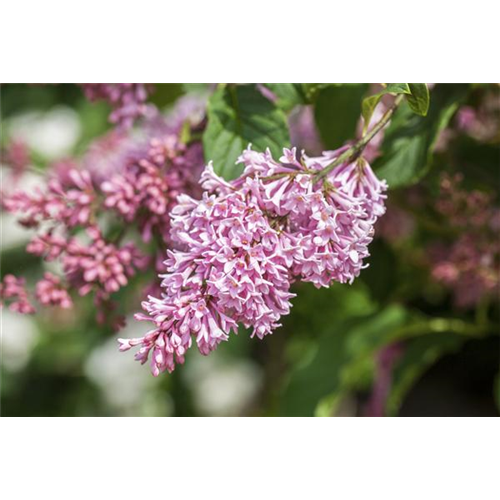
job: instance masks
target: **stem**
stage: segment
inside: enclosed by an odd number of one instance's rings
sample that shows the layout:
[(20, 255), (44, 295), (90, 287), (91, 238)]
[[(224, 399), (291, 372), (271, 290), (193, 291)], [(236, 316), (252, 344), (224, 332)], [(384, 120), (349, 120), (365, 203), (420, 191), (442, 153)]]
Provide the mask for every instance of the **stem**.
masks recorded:
[(396, 330), (391, 337), (391, 342), (397, 341), (402, 339), (411, 338), (426, 334), (431, 334), (448, 332), (461, 336), (476, 338), (480, 338), (494, 332), (494, 326), (488, 323), (481, 325), (470, 323), (458, 319), (448, 318), (440, 318), (438, 317), (411, 324)]
[(378, 123), (365, 135), (356, 143), (353, 146), (343, 153), (330, 164), (320, 171), (315, 176), (318, 181), (326, 176), (336, 167), (351, 159), (357, 157), (376, 134), (386, 125), (401, 102), (404, 96), (402, 94), (397, 96), (392, 107), (386, 111)]

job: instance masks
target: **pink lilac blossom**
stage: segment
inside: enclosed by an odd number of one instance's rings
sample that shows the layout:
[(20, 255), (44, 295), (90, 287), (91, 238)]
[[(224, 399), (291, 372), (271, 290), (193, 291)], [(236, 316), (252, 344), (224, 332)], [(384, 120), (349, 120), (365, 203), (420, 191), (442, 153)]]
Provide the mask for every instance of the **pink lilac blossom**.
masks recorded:
[(456, 306), (464, 308), (472, 307), (485, 297), (493, 297), (499, 294), (500, 270), (500, 243), (490, 236), (471, 233), (464, 233), (451, 246), (437, 245), (431, 248), (431, 256), (433, 260), (432, 276), (452, 290)]
[[(73, 174), (72, 173), (73, 171), (86, 170), (85, 168), (81, 168), (80, 162), (73, 158), (69, 157), (65, 157), (55, 161), (49, 165), (48, 169), (50, 173), (50, 178), (56, 178), (62, 189), (74, 187), (74, 183), (72, 179)], [(94, 185), (94, 182), (91, 183)]]
[(105, 241), (97, 227), (89, 227), (86, 232), (90, 238), (90, 244), (83, 244), (75, 238), (67, 238), (49, 233), (35, 236), (28, 246), (27, 252), (44, 257), (46, 261), (52, 261), (60, 257), (66, 277), (72, 288), (76, 289), (82, 297), (94, 289), (102, 297), (106, 298), (128, 283), (128, 279), (134, 275), (137, 269), (144, 269), (147, 260), (131, 242), (119, 247)]
[(498, 97), (498, 89), (485, 91), (481, 97), (477, 106), (474, 107), (465, 105), (460, 108), (456, 115), (456, 126), (458, 130), (468, 135), (477, 141), (486, 143), (491, 142), (497, 142), (500, 138), (500, 100)]
[[(198, 179), (204, 164), (202, 146), (200, 140), (193, 140), (186, 144), (179, 139), (180, 132), (187, 132), (175, 119), (170, 124), (158, 114), (141, 122), (141, 127), (133, 131), (113, 131), (93, 143), (82, 160), (65, 159), (51, 165), (46, 181), (31, 191), (19, 191), (2, 197), (2, 205), (7, 211), (19, 214), (21, 224), (37, 229), (37, 233), (26, 249), (48, 261), (58, 260), (62, 263), (66, 282), (81, 294), (93, 293), (98, 320), (106, 318), (116, 305), (110, 295), (126, 285), (137, 269), (144, 269), (145, 261), (153, 263), (157, 272), (165, 272), (164, 255), (169, 242), (170, 219), (168, 215), (180, 193), (187, 192), (197, 196), (200, 191)], [(119, 245), (126, 233), (138, 231), (146, 244), (155, 236), (155, 244), (147, 247), (148, 255), (142, 255), (133, 244)], [(118, 222), (125, 229), (113, 239), (103, 237), (97, 226), (109, 227), (111, 236)], [(183, 119), (190, 120), (192, 107), (183, 111)], [(159, 286), (156, 280), (148, 289), (157, 293)], [(81, 231), (86, 230), (90, 240), (86, 242)], [(192, 124), (199, 119), (194, 117)]]
[(465, 134), (479, 143), (485, 143), (498, 144), (500, 137), (500, 100), (498, 97), (498, 89), (486, 89), (484, 87), (476, 98), (474, 106), (468, 105), (460, 106), (451, 125), (443, 130), (438, 139), (435, 150), (439, 152), (444, 152), (452, 141), (460, 134)]
[(89, 173), (83, 170), (72, 169), (67, 172), (66, 187), (59, 177), (52, 177), (49, 181), (45, 191), (38, 187), (33, 193), (20, 191), (6, 197), (3, 201), (4, 208), (10, 212), (18, 212), (23, 215), (19, 223), (27, 227), (37, 227), (43, 220), (53, 220), (64, 224), (71, 228), (80, 225), (87, 225), (91, 222), (92, 208), (96, 195)]
[(169, 237), (170, 223), (169, 213), (175, 204), (178, 195), (184, 192), (192, 192), (195, 188), (200, 169), (202, 154), (200, 143), (187, 146), (179, 141), (178, 135), (168, 135), (160, 139), (156, 138), (150, 141), (149, 150), (142, 158), (128, 163), (123, 170), (102, 183), (101, 188), (106, 196), (104, 203), (105, 207), (116, 210), (127, 222), (137, 221), (143, 240), (148, 243), (155, 233), (166, 241)]
[[(187, 94), (179, 99), (166, 117), (158, 113), (147, 117), (141, 122), (141, 126), (135, 130), (112, 130), (92, 143), (82, 159), (82, 167), (89, 171), (96, 185), (101, 185), (105, 180), (109, 180), (113, 175), (122, 173), (128, 170), (133, 163), (137, 163), (148, 156), (151, 140), (162, 140), (169, 136), (180, 136), (186, 124), (191, 127), (191, 131), (196, 131), (201, 126), (206, 106), (206, 97)], [(186, 169), (196, 168), (192, 175), (197, 179), (204, 165), (203, 154), (200, 141), (191, 141), (185, 148), (184, 154), (192, 164), (186, 166)]]
[(228, 183), (215, 174), (212, 164), (207, 166), (200, 179), (204, 192), (200, 201), (182, 194), (171, 213), (171, 237), (177, 248), (168, 251), (167, 272), (161, 276), (164, 291), (160, 298), (151, 297), (142, 304), (148, 315), (140, 314), (136, 318), (154, 323), (153, 328), (142, 338), (119, 340), (121, 351), (140, 346), (135, 358), (145, 364), (151, 352), (151, 371), (155, 376), (166, 370), (171, 372), (177, 363), (183, 363), (186, 350), (191, 346), (194, 338), (201, 353), (206, 355), (237, 330), (238, 322), (253, 330), (252, 335), (262, 338), (280, 326), (280, 317), (290, 312), (290, 284), (297, 279), (313, 282), (317, 287), (330, 285), (332, 281), (352, 282), (363, 267), (363, 259), (369, 255), (367, 247), (373, 236), (373, 223), (383, 214), (386, 184), (376, 178), (365, 160), (339, 166), (323, 181), (318, 181), (315, 175), (338, 156), (339, 152), (326, 152), (319, 158), (297, 157), (297, 151), (285, 149), (279, 162), (274, 160), (270, 152), (258, 153), (248, 148), (238, 160), (245, 167), (242, 176)]
[(128, 131), (123, 131), (114, 129), (93, 141), (81, 160), (82, 168), (89, 172), (93, 181), (97, 185), (101, 185), (105, 180), (127, 168), (127, 165), (131, 162), (139, 160), (147, 151), (147, 140)]
[(14, 180), (16, 180), (25, 172), (29, 165), (30, 161), (30, 154), (28, 146), (24, 140), (15, 138), (10, 140), (5, 148), (3, 158), (5, 162), (13, 171)]
[(462, 186), (464, 178), (462, 173), (457, 173), (453, 175), (445, 174), (441, 177), (439, 198), (436, 203), (436, 208), (439, 213), (446, 218), (449, 223), (457, 228), (474, 227), (481, 227), (486, 225), (491, 213), (491, 196), (484, 192), (477, 190), (467, 191)]
[(68, 292), (61, 282), (60, 278), (46, 271), (42, 280), (39, 281), (36, 285), (36, 295), (37, 299), (42, 305), (47, 306), (51, 305), (61, 307), (65, 309), (71, 308), (73, 304), (70, 296)]
[(109, 118), (110, 122), (117, 125), (123, 129), (127, 129), (131, 127), (136, 119), (147, 115), (151, 107), (146, 104), (149, 90), (149, 85), (138, 83), (95, 83), (93, 84), (80, 84), (87, 98), (91, 101), (98, 101), (102, 100), (108, 102), (113, 108)]
[(11, 311), (23, 314), (32, 314), (36, 311), (29, 300), (25, 285), (25, 278), (18, 278), (10, 274), (4, 276), (3, 280), (0, 283), (0, 303), (3, 307), (4, 302), (10, 302), (9, 308)]
[(461, 187), (463, 176), (459, 174), (454, 176), (444, 175), (441, 181), (441, 193), (435, 208), (450, 223), (452, 228), (460, 233), (453, 242), (447, 244), (443, 242), (431, 246), (429, 250), (432, 263), (432, 276), (452, 290), (455, 304), (463, 308), (472, 307), (484, 298), (495, 296), (500, 290), (500, 243), (497, 236), (500, 210), (493, 205), (492, 197), (486, 193), (475, 190), (467, 191)]

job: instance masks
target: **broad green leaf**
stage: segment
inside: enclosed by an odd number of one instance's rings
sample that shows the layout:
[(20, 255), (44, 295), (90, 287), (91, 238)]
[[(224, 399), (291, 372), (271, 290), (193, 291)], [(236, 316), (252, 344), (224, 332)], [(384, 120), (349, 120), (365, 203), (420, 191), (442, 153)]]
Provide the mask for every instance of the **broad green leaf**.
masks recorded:
[(408, 315), (400, 306), (392, 306), (378, 313), (351, 318), (339, 322), (328, 324), (326, 333), (319, 337), (315, 351), (307, 364), (299, 366), (292, 372), (291, 377), (282, 397), (282, 414), (309, 416), (314, 414), (317, 404), (327, 396), (334, 398), (340, 397), (348, 383), (353, 384), (353, 370), (365, 378), (366, 362), (370, 363), (369, 356), (377, 349), (386, 343), (391, 334), (406, 322)]
[(289, 146), (289, 136), (285, 114), (261, 94), (255, 85), (244, 85), (238, 86), (230, 85), (220, 88), (210, 97), (207, 111), (208, 121), (206, 129), (203, 135), (203, 142), (206, 162), (213, 161), (215, 171), (227, 179), (232, 179), (238, 176), (243, 170), (242, 165), (236, 165), (237, 158), (250, 143), (256, 151), (265, 151), (267, 147), (277, 159), (282, 155), (282, 148)]
[(308, 103), (303, 90), (301, 84), (291, 83), (264, 83), (263, 85), (273, 93), (277, 98), (276, 105), (287, 112), (294, 108), (297, 105)]
[(426, 116), (429, 108), (430, 102), (429, 91), (427, 85), (424, 83), (408, 83), (411, 93), (411, 94), (406, 96), (406, 99), (412, 111), (421, 116)]
[(339, 86), (330, 86), (321, 90), (318, 95), (315, 104), (315, 119), (323, 144), (328, 148), (337, 148), (347, 141), (354, 138), (359, 117), (361, 113), (361, 101), (368, 87), (367, 84), (348, 84)]
[(387, 93), (391, 93), (395, 95), (402, 94), (410, 94), (411, 92), (410, 88), (408, 83), (387, 83), (389, 84), (385, 84), (384, 92)]
[(432, 155), (435, 144), (439, 135), (448, 124), (451, 118), (468, 92), (468, 85), (456, 84), (438, 84), (433, 90), (431, 102), (427, 116), (423, 117), (415, 114), (406, 102), (401, 103), (385, 132), (382, 150), (382, 156), (376, 160), (374, 166), (379, 177), (387, 180), (390, 188), (394, 188), (411, 185), (423, 177), (429, 169), (432, 161)]
[(392, 384), (389, 396), (386, 405), (386, 411), (388, 415), (397, 415), (407, 393), (426, 371), (444, 355), (458, 350), (467, 339), (458, 335), (450, 333), (434, 333), (434, 334), (420, 337), (410, 340), (405, 346), (404, 352), (402, 356), (397, 362), (394, 368), (392, 376)]
[(376, 94), (366, 97), (362, 102), (362, 115), (364, 120), (363, 135), (367, 131), (371, 118), (376, 107), (384, 95), (391, 94), (397, 95), (398, 94), (411, 94), (409, 84), (405, 83), (389, 83), (384, 89)]

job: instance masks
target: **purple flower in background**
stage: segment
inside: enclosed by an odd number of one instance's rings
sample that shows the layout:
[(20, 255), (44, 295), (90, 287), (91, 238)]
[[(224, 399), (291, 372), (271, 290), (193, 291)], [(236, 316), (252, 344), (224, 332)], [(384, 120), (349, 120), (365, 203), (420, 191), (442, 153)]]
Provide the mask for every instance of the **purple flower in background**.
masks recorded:
[(46, 272), (43, 279), (38, 282), (36, 286), (36, 295), (37, 299), (42, 305), (47, 306), (51, 305), (55, 306), (59, 306), (65, 309), (72, 307), (73, 303), (66, 289), (62, 284), (60, 278), (48, 272)]
[(498, 89), (494, 90), (490, 89), (483, 94), (475, 107), (464, 105), (458, 111), (456, 117), (456, 125), (458, 130), (468, 135), (477, 141), (487, 143), (494, 142), (498, 142), (500, 126), (500, 100), (498, 94)]
[(146, 103), (148, 95), (149, 86), (145, 84), (135, 83), (111, 83), (105, 84), (95, 83), (81, 84), (87, 98), (92, 101), (104, 101), (110, 104), (113, 110), (109, 118), (110, 122), (117, 125), (122, 129), (126, 129), (131, 127), (137, 118), (146, 116), (151, 108)]
[(128, 164), (138, 160), (146, 154), (148, 147), (148, 139), (144, 138), (141, 134), (138, 136), (128, 131), (122, 131), (114, 129), (91, 143), (81, 162), (83, 168), (89, 172), (94, 182), (98, 185), (115, 174), (127, 168)]
[[(164, 259), (165, 252), (170, 243), (170, 212), (177, 202), (177, 198), (182, 192), (198, 196), (201, 191), (198, 180), (204, 164), (202, 145), (199, 140), (182, 141), (189, 132), (183, 124), (197, 123), (200, 118), (193, 115), (200, 105), (192, 106), (185, 99), (182, 110), (170, 121), (158, 114), (144, 121), (134, 130), (115, 130), (94, 141), (81, 161), (67, 158), (52, 164), (47, 181), (31, 190), (16, 191), (2, 197), (2, 205), (5, 210), (19, 215), (21, 224), (38, 230), (27, 247), (28, 252), (42, 257), (47, 261), (59, 261), (62, 265), (65, 283), (77, 289), (80, 295), (93, 294), (98, 321), (102, 322), (111, 318), (115, 327), (123, 322), (110, 314), (117, 307), (111, 296), (128, 284), (131, 277), (148, 263), (152, 263), (152, 271), (165, 272)], [(38, 283), (37, 294), (42, 305), (50, 305), (58, 301), (68, 307), (72, 303), (63, 296), (60, 279), (53, 276)], [(154, 245), (145, 245), (140, 252), (134, 243), (120, 243), (129, 232), (137, 232), (144, 243), (156, 240)], [(151, 291), (158, 291), (156, 282), (145, 287)]]
[(168, 135), (160, 139), (156, 138), (150, 141), (149, 148), (145, 155), (135, 161), (129, 161), (121, 171), (102, 183), (101, 188), (106, 197), (104, 203), (105, 207), (116, 210), (127, 222), (137, 221), (144, 241), (149, 242), (155, 233), (166, 241), (169, 237), (170, 222), (169, 213), (175, 204), (178, 195), (184, 192), (193, 192), (196, 188), (202, 161), (202, 152), (199, 145), (186, 146), (180, 142), (176, 135)]
[(18, 278), (10, 274), (7, 274), (0, 283), (0, 305), (3, 307), (4, 302), (10, 301), (9, 310), (23, 314), (32, 314), (36, 311), (28, 299), (28, 295), (25, 286), (25, 278)]
[(92, 212), (92, 205), (95, 199), (94, 188), (89, 173), (83, 170), (70, 169), (64, 172), (65, 186), (58, 177), (54, 177), (49, 181), (45, 192), (38, 187), (31, 193), (20, 191), (4, 198), (3, 203), (4, 208), (10, 212), (18, 212), (23, 215), (20, 223), (28, 227), (37, 227), (43, 220), (54, 220), (71, 227), (78, 225), (88, 225), (90, 221)]
[(129, 278), (135, 274), (136, 270), (144, 268), (147, 261), (131, 242), (120, 247), (118, 247), (105, 241), (97, 228), (89, 227), (86, 232), (90, 238), (90, 244), (85, 244), (74, 238), (68, 240), (50, 233), (36, 236), (28, 246), (27, 251), (36, 255), (43, 256), (49, 261), (60, 258), (67, 278), (72, 287), (76, 288), (81, 296), (85, 295), (95, 288), (102, 295), (106, 297), (111, 293), (115, 292), (127, 284)]
[(494, 206), (492, 196), (476, 190), (468, 191), (461, 186), (463, 179), (461, 173), (454, 176), (444, 175), (441, 180), (441, 191), (436, 206), (437, 211), (450, 223), (453, 229), (459, 231), (459, 236), (452, 242), (448, 244), (441, 242), (430, 247), (430, 255), (432, 263), (432, 277), (452, 289), (455, 303), (459, 307), (472, 307), (484, 298), (495, 296), (499, 292), (500, 282), (500, 243), (498, 239), (498, 223), (500, 211)]

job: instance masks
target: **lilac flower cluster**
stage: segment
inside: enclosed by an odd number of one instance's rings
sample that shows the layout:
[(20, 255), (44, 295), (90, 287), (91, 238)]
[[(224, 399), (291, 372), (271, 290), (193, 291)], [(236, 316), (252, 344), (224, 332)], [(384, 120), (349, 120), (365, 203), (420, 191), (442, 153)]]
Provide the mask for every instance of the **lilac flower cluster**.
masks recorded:
[(161, 138), (155, 138), (151, 140), (147, 153), (142, 157), (125, 165), (121, 172), (114, 174), (109, 180), (102, 183), (101, 188), (106, 196), (104, 204), (106, 208), (115, 210), (128, 222), (137, 221), (142, 237), (145, 242), (149, 242), (154, 234), (168, 241), (170, 222), (168, 214), (176, 202), (177, 196), (185, 191), (191, 191), (196, 184), (202, 164), (201, 144), (197, 143), (188, 147), (180, 141), (177, 135), (167, 135)]
[(8, 211), (24, 214), (19, 223), (27, 227), (36, 227), (44, 220), (52, 219), (69, 227), (74, 227), (78, 225), (88, 225), (91, 219), (92, 205), (95, 199), (95, 192), (88, 172), (70, 169), (64, 183), (62, 182), (63, 176), (51, 178), (45, 191), (39, 188), (33, 193), (19, 191), (4, 199), (4, 207)]
[(498, 98), (498, 89), (487, 89), (480, 97), (479, 101), (475, 107), (464, 105), (457, 112), (455, 120), (457, 129), (462, 132), (468, 135), (477, 141), (485, 143), (490, 143), (498, 141), (500, 122), (500, 102)]
[(36, 311), (30, 302), (28, 296), (25, 286), (25, 282), (24, 278), (18, 278), (10, 274), (7, 274), (0, 283), (0, 306), (3, 306), (4, 302), (10, 302), (9, 309), (15, 312), (26, 314), (32, 314)]
[(83, 244), (75, 238), (67, 238), (49, 233), (38, 235), (30, 242), (27, 248), (27, 252), (44, 257), (48, 262), (60, 258), (67, 278), (73, 288), (77, 289), (80, 295), (84, 296), (94, 289), (99, 296), (107, 298), (108, 295), (119, 290), (123, 286), (127, 284), (129, 278), (135, 274), (136, 269), (142, 269), (148, 261), (132, 242), (119, 247), (105, 241), (99, 230), (95, 227), (88, 227), (87, 233), (91, 240), (89, 244)]
[(65, 309), (71, 308), (73, 304), (72, 300), (68, 292), (61, 282), (60, 278), (51, 273), (46, 272), (43, 279), (36, 284), (36, 296), (38, 300), (42, 305), (47, 306), (51, 305), (61, 307)]
[(92, 101), (97, 101), (102, 100), (107, 102), (112, 106), (113, 110), (109, 118), (110, 122), (117, 125), (121, 128), (130, 128), (136, 119), (147, 115), (149, 107), (146, 103), (148, 95), (148, 86), (144, 84), (134, 83), (119, 83), (97, 84), (80, 84), (87, 98)]
[[(21, 190), (2, 195), (2, 206), (6, 211), (18, 214), (21, 225), (37, 230), (26, 250), (49, 261), (60, 262), (64, 276), (63, 280), (53, 275), (47, 275), (36, 286), (36, 295), (42, 305), (57, 305), (70, 308), (72, 302), (65, 290), (74, 288), (81, 296), (93, 293), (97, 318), (110, 320), (115, 327), (122, 323), (121, 317), (114, 318), (108, 313), (117, 307), (111, 296), (128, 284), (131, 277), (152, 262), (157, 271), (164, 271), (163, 258), (169, 242), (170, 220), (167, 213), (175, 206), (177, 196), (184, 191), (196, 195), (200, 191), (198, 179), (204, 164), (200, 140), (193, 140), (186, 144), (180, 140), (181, 127), (177, 119), (167, 122), (158, 114), (153, 122), (146, 120), (138, 131), (114, 131), (95, 141), (81, 161), (66, 159), (53, 164), (46, 179), (32, 190)], [(155, 244), (141, 250), (132, 242), (120, 243), (127, 236), (137, 239), (135, 233), (139, 233), (140, 240), (147, 244), (154, 236)], [(148, 288), (151, 293), (159, 288), (156, 283)], [(19, 312), (26, 312), (28, 307), (18, 308)]]
[(500, 288), (500, 243), (498, 239), (498, 231), (500, 227), (500, 210), (494, 206), (492, 196), (478, 190), (468, 191), (461, 186), (463, 177), (460, 173), (454, 176), (444, 175), (441, 181), (441, 192), (436, 207), (439, 213), (449, 221), (453, 229), (460, 233), (451, 244), (441, 243), (433, 246), (429, 249), (432, 260), (432, 274), (435, 279), (449, 287), (453, 292), (455, 304), (459, 307), (472, 307), (484, 298), (498, 295)]
[(178, 248), (168, 251), (167, 274), (162, 275), (164, 292), (160, 298), (151, 297), (142, 304), (148, 315), (140, 314), (136, 318), (152, 322), (154, 327), (142, 338), (119, 340), (121, 350), (127, 350), (134, 346), (141, 346), (135, 358), (145, 364), (151, 353), (151, 370), (155, 376), (167, 369), (170, 373), (177, 363), (183, 363), (185, 353), (195, 339), (201, 353), (207, 354), (236, 330), (238, 322), (253, 329), (252, 336), (263, 337), (279, 326), (280, 317), (290, 312), (291, 283), (296, 280), (308, 281), (319, 287), (328, 287), (332, 281), (352, 282), (364, 266), (363, 261), (368, 255), (368, 246), (373, 236), (373, 224), (384, 211), (386, 183), (377, 179), (367, 162), (361, 158), (336, 168), (323, 180), (317, 174), (336, 159), (342, 150), (325, 153), (319, 158), (297, 157), (297, 151), (285, 149), (279, 163), (273, 159), (270, 152), (258, 153), (249, 148), (243, 152), (238, 161), (244, 165), (243, 175), (229, 183), (216, 175), (210, 163), (201, 176), (203, 195), (200, 201), (186, 195), (181, 195), (171, 214), (171, 238)]

